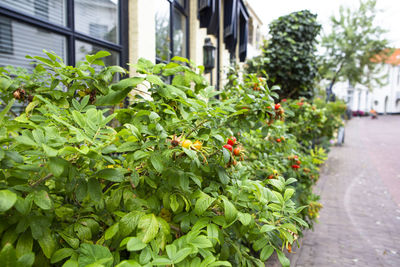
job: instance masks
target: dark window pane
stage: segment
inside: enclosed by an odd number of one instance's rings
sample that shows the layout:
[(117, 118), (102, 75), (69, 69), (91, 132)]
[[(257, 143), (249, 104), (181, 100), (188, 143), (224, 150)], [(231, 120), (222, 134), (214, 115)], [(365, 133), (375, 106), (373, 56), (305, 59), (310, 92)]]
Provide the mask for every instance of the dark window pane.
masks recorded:
[(38, 18), (52, 23), (66, 26), (66, 0), (0, 0), (0, 4), (2, 4), (10, 8), (14, 9), (18, 11)]
[(170, 50), (170, 5), (168, 1), (164, 0), (157, 0), (156, 3), (155, 23), (156, 31), (156, 57), (160, 60), (165, 61), (169, 60)]
[(29, 69), (33, 69), (33, 65), (29, 64), (30, 60), (25, 58), (26, 55), (35, 56), (43, 56), (43, 49), (49, 51), (53, 51), (58, 55), (65, 60), (66, 58), (66, 38), (60, 35), (12, 20), (0, 16), (0, 40), (0, 50), (11, 52), (9, 53), (0, 53), (0, 66), (10, 65), (18, 67), (23, 67)]
[(173, 31), (173, 47), (174, 51), (173, 56), (178, 56), (187, 57), (186, 38), (187, 40), (186, 33), (186, 17), (179, 12), (175, 8), (174, 12)]
[(5, 54), (13, 54), (13, 50), (12, 39), (13, 41), (12, 34), (12, 23), (11, 19), (4, 17), (0, 17), (0, 53)]
[(80, 41), (76, 41), (75, 48), (76, 46), (76, 61), (80, 61), (84, 60), (86, 55), (89, 54), (95, 54), (101, 50), (105, 50), (111, 53), (111, 55), (102, 59), (104, 62), (106, 66), (117, 65), (119, 65), (119, 53), (115, 51), (110, 50), (103, 47), (98, 46), (84, 42)]
[(118, 8), (119, 0), (75, 0), (74, 4), (75, 10), (75, 29), (80, 32), (91, 36), (97, 38), (115, 43), (119, 43), (119, 39), (118, 30), (119, 27), (118, 22), (119, 17), (118, 14)]

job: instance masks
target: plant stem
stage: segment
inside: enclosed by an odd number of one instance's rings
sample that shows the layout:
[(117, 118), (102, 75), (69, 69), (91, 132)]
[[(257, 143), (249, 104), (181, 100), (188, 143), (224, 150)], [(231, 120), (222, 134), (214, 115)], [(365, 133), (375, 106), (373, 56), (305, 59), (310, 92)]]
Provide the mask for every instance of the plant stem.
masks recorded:
[(30, 186), (33, 187), (35, 187), (40, 184), (46, 181), (52, 177), (54, 176), (52, 175), (54, 174), (50, 173), (49, 174), (42, 178), (38, 180)]

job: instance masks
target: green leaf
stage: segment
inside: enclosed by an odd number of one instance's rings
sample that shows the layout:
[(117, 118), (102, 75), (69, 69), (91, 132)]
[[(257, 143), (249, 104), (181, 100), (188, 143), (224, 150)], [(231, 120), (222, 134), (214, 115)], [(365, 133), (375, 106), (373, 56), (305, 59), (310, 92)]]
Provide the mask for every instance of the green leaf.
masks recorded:
[(276, 229), (276, 226), (272, 225), (268, 225), (266, 224), (262, 226), (260, 230), (261, 233), (268, 232), (273, 230)]
[(127, 250), (130, 251), (138, 251), (144, 249), (147, 245), (146, 243), (142, 242), (142, 240), (136, 237), (129, 237), (128, 239), (127, 246)]
[(297, 229), (295, 225), (290, 223), (286, 223), (281, 225), (280, 224), (280, 228), (287, 229), (291, 231), (292, 232), (297, 234), (298, 233)]
[(280, 191), (284, 191), (283, 190), (285, 186), (285, 185), (282, 181), (275, 179), (270, 179), (268, 180), (271, 185), (272, 185)]
[(286, 189), (284, 195), (284, 199), (285, 201), (289, 200), (294, 193), (295, 191), (294, 189), (288, 188), (290, 189)]
[(213, 244), (214, 247), (217, 243), (220, 243), (219, 238), (219, 229), (217, 225), (211, 223), (207, 225), (207, 235), (209, 239)]
[(107, 168), (109, 169), (104, 169), (97, 172), (95, 175), (96, 178), (101, 178), (109, 181), (116, 182), (122, 182), (124, 179), (124, 175), (118, 170), (120, 169), (115, 169)]
[(118, 233), (119, 229), (119, 223), (115, 223), (115, 224), (108, 228), (105, 232), (105, 240), (108, 240), (112, 238)]
[(139, 260), (142, 265), (146, 264), (150, 261), (152, 257), (151, 252), (152, 252), (149, 246), (148, 246), (142, 250), (139, 257)]
[(164, 84), (164, 83), (158, 76), (154, 75), (147, 75), (146, 78), (147, 81), (154, 84), (159, 85), (160, 85), (160, 86)]
[(38, 240), (40, 246), (45, 256), (50, 259), (57, 246), (57, 244), (52, 236), (49, 228), (47, 228), (47, 229), (42, 236)]
[(46, 155), (46, 156), (51, 157), (56, 157), (58, 153), (58, 150), (54, 149), (43, 143), (41, 144), (43, 145), (41, 145)]
[(25, 254), (18, 258), (16, 267), (28, 267), (33, 265), (35, 260), (35, 254), (32, 252), (28, 252), (30, 253)]
[(31, 235), (30, 231), (25, 231), (19, 238), (17, 242), (16, 249), (16, 253), (17, 257), (21, 257), (23, 255), (31, 252), (32, 251), (33, 243), (32, 235)]
[(89, 63), (93, 63), (96, 60), (100, 58), (106, 57), (111, 55), (111, 53), (107, 51), (106, 51), (103, 50), (98, 52), (94, 55), (86, 55), (86, 59)]
[(93, 263), (99, 262), (103, 262), (100, 264), (102, 264), (107, 267), (112, 267), (113, 257), (111, 253), (108, 248), (100, 245), (88, 244), (81, 244), (79, 257), (78, 260), (79, 267), (83, 267)]
[(0, 125), (2, 125), (5, 115), (8, 113), (15, 101), (14, 97), (0, 113)]
[(79, 247), (79, 243), (80, 243), (79, 239), (71, 236), (65, 233), (61, 232), (62, 233), (59, 233), (61, 237), (65, 240), (67, 244), (71, 246), (72, 248), (77, 249)]
[(298, 181), (294, 178), (289, 178), (289, 179), (285, 181), (285, 185), (287, 185), (291, 184), (295, 182), (296, 182)]
[(306, 223), (308, 222), (306, 222), (302, 219), (298, 217), (293, 217), (293, 219), (301, 225), (306, 228), (307, 228), (310, 226)]
[(58, 157), (53, 157), (49, 159), (48, 164), (50, 172), (56, 177), (60, 177), (63, 173), (66, 168), (68, 168), (69, 164), (68, 161)]
[(133, 155), (133, 159), (136, 161), (146, 157), (148, 156), (148, 153), (144, 152), (145, 151), (137, 150), (139, 151), (135, 151)]
[(250, 224), (252, 220), (252, 216), (250, 214), (246, 213), (238, 212), (238, 219), (242, 224), (246, 226)]
[(211, 205), (215, 200), (215, 198), (213, 198), (205, 194), (203, 194), (196, 202), (194, 211), (196, 214), (197, 215), (202, 215)]
[(13, 207), (17, 200), (17, 195), (14, 193), (8, 190), (0, 190), (0, 212), (4, 212), (8, 210)]
[(39, 207), (44, 210), (48, 210), (53, 208), (53, 202), (52, 200), (46, 191), (42, 190), (38, 191), (37, 190), (34, 194), (34, 198), (33, 199), (35, 204)]
[(120, 235), (124, 237), (128, 235), (135, 229), (138, 224), (140, 218), (143, 214), (141, 212), (135, 211), (133, 211), (123, 216), (119, 222), (119, 227)]
[(62, 260), (66, 258), (71, 256), (74, 252), (74, 250), (70, 248), (62, 248), (54, 252), (54, 253), (51, 258), (51, 263), (53, 264)]
[(174, 56), (171, 60), (172, 61), (177, 61), (187, 63), (189, 63), (189, 60), (186, 58), (178, 56)]
[(179, 204), (177, 200), (176, 194), (172, 194), (172, 196), (171, 194), (169, 198), (170, 200), (170, 206), (173, 212), (176, 212), (179, 208)]
[(79, 266), (77, 261), (72, 259), (70, 259), (66, 261), (62, 266), (63, 267), (77, 267)]
[(23, 133), (21, 136), (19, 136), (15, 137), (16, 141), (24, 145), (33, 146), (37, 146), (37, 145), (34, 140), (33, 140), (28, 136)]
[(103, 195), (101, 186), (98, 180), (94, 178), (90, 178), (88, 182), (88, 192), (90, 197), (94, 202), (98, 203), (102, 201), (102, 197)]
[(216, 167), (217, 173), (221, 183), (225, 185), (229, 183), (230, 179), (226, 172), (226, 170), (220, 166), (218, 166)]
[(142, 267), (142, 265), (141, 265), (134, 260), (125, 260), (121, 262), (115, 267)]
[(30, 219), (30, 226), (32, 233), (32, 237), (37, 240), (42, 237), (50, 226), (51, 223), (49, 218), (44, 216), (32, 216), (28, 219)]
[(276, 191), (272, 191), (276, 198), (282, 206), (284, 203), (284, 198), (283, 200), (282, 194)]
[(278, 257), (279, 260), (282, 265), (282, 267), (290, 267), (290, 262), (289, 260), (282, 251), (278, 250), (276, 250)]
[(261, 250), (260, 255), (260, 260), (264, 262), (271, 256), (274, 251), (274, 248), (271, 246), (266, 246)]
[(161, 173), (163, 170), (163, 166), (162, 159), (160, 155), (161, 154), (155, 153), (153, 153), (150, 158), (150, 160), (153, 166), (157, 171)]
[(22, 163), (24, 162), (23, 158), (18, 152), (14, 151), (5, 151), (6, 157), (10, 158), (12, 160), (17, 163)]
[(231, 154), (229, 150), (225, 148), (222, 149), (224, 162), (226, 164), (229, 162), (231, 158)]
[(208, 248), (213, 246), (212, 243), (206, 236), (201, 235), (199, 236), (198, 236), (192, 240), (190, 240), (190, 244), (198, 248)]
[(163, 266), (167, 265), (171, 265), (173, 262), (169, 259), (165, 257), (158, 257), (154, 259), (151, 263), (151, 264), (156, 266), (165, 265)]
[(225, 218), (227, 223), (226, 227), (236, 221), (238, 214), (238, 212), (233, 204), (224, 196), (220, 196), (224, 203), (224, 208)]
[(17, 202), (15, 202), (15, 207), (19, 213), (24, 214), (22, 215), (27, 215), (29, 212), (31, 208), (32, 199), (22, 198), (23, 197), (18, 197)]
[(15, 249), (14, 249), (10, 243), (6, 243), (8, 244), (5, 244), (0, 253), (0, 262), (2, 267), (15, 267), (17, 262)]
[(191, 248), (182, 248), (184, 249), (180, 249), (172, 258), (170, 257), (174, 264), (176, 264), (182, 261), (190, 254), (191, 254), (192, 250)]
[(129, 91), (136, 86), (144, 81), (144, 78), (138, 77), (133, 77), (129, 78), (123, 79), (122, 80), (112, 86), (112, 90), (117, 91), (123, 90), (127, 88), (129, 89)]
[(177, 249), (177, 247), (173, 244), (169, 244), (171, 245), (168, 245), (165, 247), (168, 257), (172, 260), (174, 257), (176, 253)]
[(139, 228), (138, 236), (144, 243), (148, 243), (155, 238), (159, 230), (159, 224), (155, 215), (153, 214), (148, 214), (141, 217), (138, 224), (138, 230)]

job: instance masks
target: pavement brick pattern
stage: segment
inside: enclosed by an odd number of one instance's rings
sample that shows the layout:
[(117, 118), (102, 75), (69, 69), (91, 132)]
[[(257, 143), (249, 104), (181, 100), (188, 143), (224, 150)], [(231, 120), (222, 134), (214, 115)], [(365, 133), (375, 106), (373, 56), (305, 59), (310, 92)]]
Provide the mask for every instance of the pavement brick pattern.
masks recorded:
[(332, 147), (328, 160), (322, 169), (322, 174), (315, 190), (321, 197), (321, 202), (324, 206), (320, 214), (319, 223), (315, 225), (314, 231), (307, 231), (300, 247), (295, 249), (295, 253), (290, 254), (291, 266), (304, 267), (316, 266), (320, 267), (341, 266), (369, 266), (373, 267), (384, 266), (400, 267), (400, 116), (381, 116), (376, 121), (367, 117), (361, 118), (354, 118), (347, 123), (345, 144), (341, 147)]

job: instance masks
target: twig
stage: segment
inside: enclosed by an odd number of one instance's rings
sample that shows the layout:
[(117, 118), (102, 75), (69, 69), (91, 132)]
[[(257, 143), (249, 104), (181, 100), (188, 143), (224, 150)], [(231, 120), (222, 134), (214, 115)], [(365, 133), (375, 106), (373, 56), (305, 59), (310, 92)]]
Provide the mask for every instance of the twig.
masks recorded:
[(152, 94), (148, 92), (144, 91), (134, 88), (131, 90), (137, 91), (141, 93), (147, 94), (147, 95), (151, 96)]
[(185, 137), (188, 137), (189, 136), (196, 130), (201, 126), (209, 120), (205, 120), (201, 122), (187, 134), (186, 135)]
[(49, 174), (42, 178), (38, 180), (30, 186), (33, 187), (35, 187), (40, 184), (46, 181), (52, 177), (54, 176), (52, 175), (54, 174), (50, 173)]

